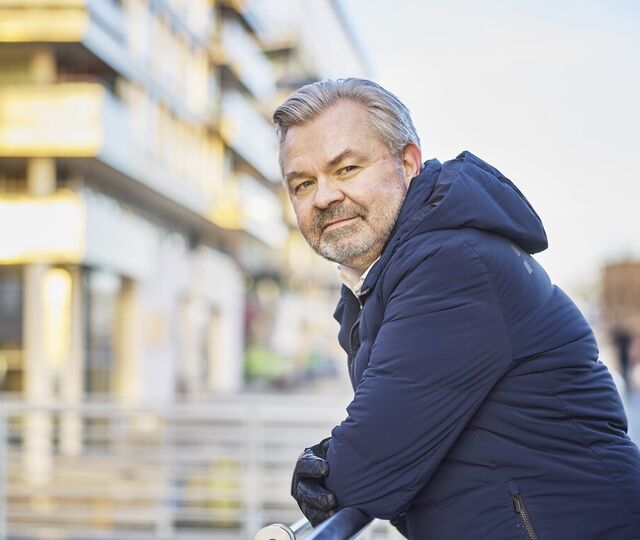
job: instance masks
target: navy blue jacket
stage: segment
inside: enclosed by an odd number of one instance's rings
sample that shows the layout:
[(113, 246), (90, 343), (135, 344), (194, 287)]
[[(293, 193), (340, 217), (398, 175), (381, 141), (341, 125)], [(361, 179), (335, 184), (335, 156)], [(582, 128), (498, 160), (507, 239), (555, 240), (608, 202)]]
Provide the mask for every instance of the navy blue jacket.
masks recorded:
[(340, 506), (355, 506), (383, 520), (405, 514), (410, 537), (418, 540), (521, 539), (531, 538), (569, 540), (640, 538), (640, 454), (626, 434), (627, 423), (619, 395), (605, 366), (599, 360), (593, 332), (577, 308), (530, 255), (547, 248), (547, 239), (539, 217), (518, 189), (496, 169), (466, 151), (455, 159), (442, 164), (432, 159), (412, 182), (395, 228), (381, 256), (367, 276), (359, 299), (344, 286), (334, 317), (341, 323), (339, 341), (346, 351), (355, 394), (344, 421), (333, 430), (328, 453), (330, 472), (326, 486), (336, 494)]

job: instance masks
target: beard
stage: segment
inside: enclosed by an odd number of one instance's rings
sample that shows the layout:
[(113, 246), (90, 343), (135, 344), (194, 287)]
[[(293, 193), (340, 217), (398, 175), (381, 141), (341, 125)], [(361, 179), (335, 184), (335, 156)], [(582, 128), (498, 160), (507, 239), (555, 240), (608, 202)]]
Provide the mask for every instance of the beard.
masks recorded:
[[(403, 184), (386, 196), (379, 196), (369, 209), (348, 201), (317, 210), (310, 230), (302, 231), (304, 237), (315, 252), (321, 256), (336, 263), (354, 268), (366, 268), (379, 257), (397, 221), (407, 188)], [(327, 225), (335, 221), (350, 218), (355, 218), (352, 222), (330, 230), (324, 230)]]

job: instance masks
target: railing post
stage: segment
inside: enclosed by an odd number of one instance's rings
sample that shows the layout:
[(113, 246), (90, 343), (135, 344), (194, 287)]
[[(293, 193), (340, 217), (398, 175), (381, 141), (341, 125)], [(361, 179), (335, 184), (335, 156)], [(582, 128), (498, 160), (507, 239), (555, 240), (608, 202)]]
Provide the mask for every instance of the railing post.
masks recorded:
[(178, 453), (175, 433), (176, 427), (183, 419), (182, 410), (175, 407), (171, 410), (165, 410), (162, 414), (157, 411), (157, 417), (163, 431), (160, 446), (160, 454), (164, 456), (165, 461), (161, 466), (162, 474), (164, 478), (163, 487), (159, 496), (158, 507), (158, 518), (156, 524), (156, 534), (158, 539), (171, 539), (176, 537), (175, 522), (175, 505), (177, 501), (176, 489), (177, 479), (177, 469), (176, 460)]
[(8, 482), (7, 478), (8, 472), (8, 467), (7, 463), (8, 457), (8, 442), (7, 416), (0, 402), (0, 540), (7, 538), (7, 531), (8, 527), (7, 520), (8, 490), (7, 486)]
[(245, 499), (246, 503), (245, 514), (245, 531), (248, 538), (255, 531), (262, 521), (262, 502), (260, 497), (261, 487), (261, 473), (260, 454), (262, 446), (261, 433), (261, 417), (258, 415), (252, 415), (249, 409), (244, 411), (246, 424), (247, 433), (246, 437), (247, 443), (245, 489)]

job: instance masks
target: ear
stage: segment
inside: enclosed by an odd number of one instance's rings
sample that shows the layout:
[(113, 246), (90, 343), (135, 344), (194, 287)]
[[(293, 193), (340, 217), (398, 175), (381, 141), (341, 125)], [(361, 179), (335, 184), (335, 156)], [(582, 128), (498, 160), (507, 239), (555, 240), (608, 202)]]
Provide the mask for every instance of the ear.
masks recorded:
[(405, 182), (408, 187), (411, 180), (420, 173), (422, 163), (421, 150), (415, 143), (408, 143), (403, 150), (402, 159), (402, 163), (405, 174)]

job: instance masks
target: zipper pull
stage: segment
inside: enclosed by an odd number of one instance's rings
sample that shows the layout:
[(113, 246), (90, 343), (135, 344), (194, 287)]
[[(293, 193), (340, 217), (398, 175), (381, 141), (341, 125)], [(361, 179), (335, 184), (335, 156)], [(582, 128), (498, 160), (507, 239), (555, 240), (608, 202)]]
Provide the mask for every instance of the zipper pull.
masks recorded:
[(514, 507), (514, 509), (516, 513), (521, 514), (522, 512), (522, 508), (519, 499), (518, 495), (514, 495), (512, 496)]
[(363, 303), (362, 298), (368, 294), (371, 290), (370, 287), (359, 292), (356, 296), (357, 299), (361, 310), (363, 307)]

